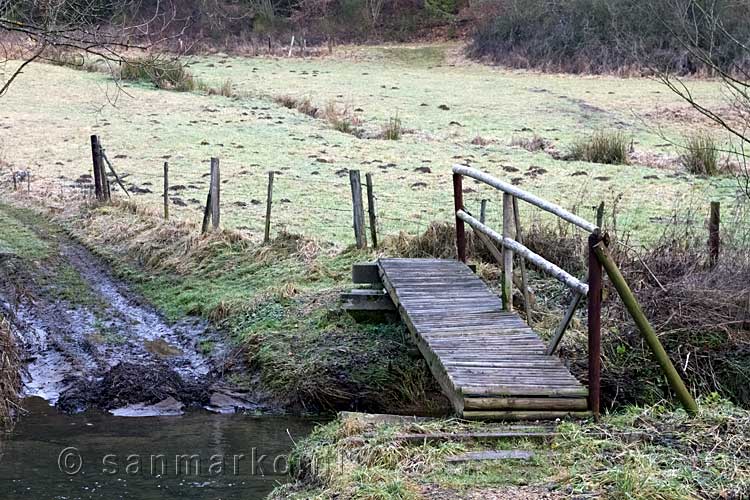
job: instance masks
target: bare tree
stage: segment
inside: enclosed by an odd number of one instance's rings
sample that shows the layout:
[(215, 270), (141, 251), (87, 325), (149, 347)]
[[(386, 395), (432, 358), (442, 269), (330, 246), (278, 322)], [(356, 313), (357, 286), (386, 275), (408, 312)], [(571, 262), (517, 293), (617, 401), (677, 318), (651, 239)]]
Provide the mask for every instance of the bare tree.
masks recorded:
[(731, 139), (729, 153), (737, 159), (737, 181), (744, 195), (750, 200), (750, 32), (738, 30), (736, 26), (727, 26), (728, 21), (744, 20), (743, 25), (750, 20), (750, 8), (747, 3), (728, 0), (667, 0), (668, 6), (677, 16), (669, 21), (662, 24), (675, 41), (683, 48), (691, 67), (717, 79), (723, 88), (724, 102), (720, 104), (712, 103), (698, 97), (677, 73), (672, 65), (658, 68), (658, 77), (668, 88), (697, 111), (730, 134)]
[(187, 21), (178, 19), (176, 4), (171, 0), (128, 0), (124, 1), (106, 0), (0, 0), (0, 64), (7, 65), (11, 61), (21, 61), (4, 75), (0, 74), (0, 96), (4, 95), (29, 64), (44, 57), (52, 51), (65, 51), (96, 56), (110, 63), (119, 63), (123, 61), (127, 50), (146, 50), (170, 40), (180, 40), (187, 26)]

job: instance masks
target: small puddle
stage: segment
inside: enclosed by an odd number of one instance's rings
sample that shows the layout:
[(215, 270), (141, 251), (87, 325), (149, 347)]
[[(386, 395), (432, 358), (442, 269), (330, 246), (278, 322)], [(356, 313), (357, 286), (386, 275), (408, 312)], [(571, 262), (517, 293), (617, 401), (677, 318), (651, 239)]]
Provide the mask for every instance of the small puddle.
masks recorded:
[(180, 417), (125, 418), (97, 411), (71, 415), (62, 414), (39, 398), (29, 398), (23, 404), (31, 413), (23, 417), (9, 438), (4, 437), (0, 451), (0, 496), (4, 500), (30, 500), (53, 499), (66, 500), (115, 499), (153, 500), (176, 499), (185, 500), (262, 499), (277, 485), (288, 481), (288, 454), (295, 441), (308, 435), (315, 423), (311, 419), (273, 416), (222, 415), (200, 411), (188, 413)]

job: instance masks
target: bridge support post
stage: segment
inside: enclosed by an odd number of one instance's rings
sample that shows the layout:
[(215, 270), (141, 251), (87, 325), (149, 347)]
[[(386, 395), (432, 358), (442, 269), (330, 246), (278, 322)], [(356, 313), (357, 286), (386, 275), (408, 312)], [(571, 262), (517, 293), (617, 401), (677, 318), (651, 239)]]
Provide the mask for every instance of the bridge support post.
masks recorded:
[(601, 319), (602, 297), (602, 265), (595, 252), (595, 247), (602, 241), (601, 234), (597, 231), (589, 236), (588, 245), (588, 263), (589, 267), (588, 282), (589, 289), (588, 298), (588, 373), (589, 409), (598, 420), (600, 414), (601, 368)]
[[(465, 222), (456, 215), (456, 243), (458, 260), (465, 263), (467, 261), (466, 252), (466, 239)], [(456, 214), (464, 208), (463, 200), (462, 175), (454, 173), (453, 176), (454, 200), (455, 210)]]

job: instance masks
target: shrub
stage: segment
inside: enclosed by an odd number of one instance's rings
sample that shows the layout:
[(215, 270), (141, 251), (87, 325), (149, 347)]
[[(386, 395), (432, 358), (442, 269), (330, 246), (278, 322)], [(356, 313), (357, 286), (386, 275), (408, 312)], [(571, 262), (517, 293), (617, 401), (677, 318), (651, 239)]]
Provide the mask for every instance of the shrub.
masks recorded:
[[(684, 40), (678, 35), (683, 32), (685, 20), (689, 18), (690, 32), (695, 34), (701, 49), (715, 57), (721, 66), (736, 69), (735, 65), (746, 65), (747, 61), (739, 45), (732, 40), (746, 40), (750, 34), (747, 21), (750, 11), (746, 2), (740, 3), (730, 0), (715, 0), (710, 8), (700, 13), (685, 0), (674, 2), (649, 2), (645, 0), (561, 0), (554, 2), (547, 0), (500, 0), (493, 3), (493, 13), (476, 15), (480, 22), (468, 50), (470, 55), (517, 67), (596, 73), (634, 68), (645, 68), (669, 66), (683, 73), (691, 73), (701, 69), (700, 62), (685, 56)], [(714, 14), (720, 22), (721, 30), (717, 30)]]
[(629, 160), (628, 150), (629, 148), (629, 139), (623, 132), (596, 132), (591, 137), (579, 140), (574, 143), (570, 151), (569, 159), (577, 161), (583, 161), (595, 163), (610, 164), (628, 164)]
[(120, 79), (128, 81), (147, 81), (153, 83), (156, 87), (164, 89), (170, 89), (180, 91), (193, 91), (200, 86), (192, 75), (180, 61), (175, 59), (168, 59), (158, 56), (146, 56), (146, 57), (127, 60), (122, 63), (120, 70)]
[(399, 140), (403, 132), (401, 121), (397, 116), (390, 118), (388, 124), (383, 127), (382, 138), (388, 140)]
[(295, 97), (288, 95), (282, 95), (280, 96), (276, 96), (273, 100), (278, 104), (286, 108), (290, 109), (294, 109), (297, 105), (297, 100)]
[(719, 154), (715, 139), (710, 133), (704, 131), (695, 133), (687, 137), (685, 141), (685, 152), (681, 155), (681, 159), (688, 171), (694, 174), (712, 176), (719, 174)]

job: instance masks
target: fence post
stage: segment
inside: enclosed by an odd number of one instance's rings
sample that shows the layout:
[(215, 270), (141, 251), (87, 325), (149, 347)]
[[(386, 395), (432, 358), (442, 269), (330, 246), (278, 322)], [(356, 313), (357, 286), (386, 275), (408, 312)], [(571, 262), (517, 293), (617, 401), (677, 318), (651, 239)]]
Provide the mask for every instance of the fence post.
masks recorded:
[(27, 193), (30, 193), (31, 177), (31, 170), (29, 169), (27, 169), (27, 174), (26, 178), (27, 182)]
[(204, 208), (203, 220), (202, 221), (201, 234), (204, 234), (208, 232), (210, 220), (211, 220), (211, 189), (209, 186), (209, 190), (207, 195), (206, 204)]
[(215, 231), (220, 227), (220, 176), (219, 159), (214, 157), (215, 158), (211, 158), (211, 186), (210, 191), (211, 197), (210, 201), (212, 226)]
[(13, 190), (14, 192), (17, 191), (17, 178), (15, 170), (11, 169), (12, 178), (13, 184)]
[(486, 213), (488, 201), (487, 199), (483, 199), (481, 200), (480, 213), (480, 221), (483, 225), (484, 224), (486, 220)]
[(709, 264), (712, 268), (717, 264), (720, 252), (720, 202), (710, 202), (709, 229)]
[(164, 178), (163, 181), (163, 195), (164, 217), (165, 220), (169, 219), (169, 201), (168, 194), (169, 184), (168, 175), (169, 167), (168, 162), (164, 162), (163, 171)]
[(265, 222), (265, 226), (264, 243), (268, 243), (270, 240), (271, 214), (272, 208), (272, 198), (274, 175), (274, 171), (269, 171), (268, 174), (267, 199), (266, 215)]
[(465, 224), (463, 220), (458, 217), (458, 212), (464, 208), (463, 199), (462, 176), (459, 174), (453, 173), (454, 204), (456, 215), (456, 243), (458, 260), (465, 263), (467, 261), (466, 250), (466, 239)]
[[(502, 295), (504, 311), (513, 311), (513, 259), (514, 253), (510, 248), (503, 246), (503, 274)], [(513, 226), (514, 222), (513, 207), (513, 196), (507, 193), (503, 193), (503, 238), (513, 238)]]
[(90, 135), (92, 153), (93, 171), (95, 190), (95, 196), (97, 200), (101, 201), (103, 196), (103, 185), (101, 177), (102, 170), (100, 166), (101, 160), (99, 139), (97, 135)]
[[(519, 256), (519, 265), (521, 272), (521, 282), (524, 305), (529, 326), (533, 328), (533, 314), (529, 289), (528, 286), (528, 275), (526, 267), (526, 262), (524, 256)], [(515, 232), (515, 240), (522, 245), (524, 244), (523, 239), (517, 197), (512, 197), (514, 220)]]
[(589, 409), (597, 419), (600, 415), (601, 365), (601, 319), (602, 297), (602, 265), (595, 252), (595, 248), (602, 240), (600, 232), (590, 234), (588, 241), (588, 283), (589, 289), (587, 301), (588, 311), (587, 315), (588, 335), (588, 381), (589, 399), (588, 403)]
[(363, 249), (367, 246), (364, 223), (364, 212), (362, 194), (360, 172), (357, 170), (350, 170), (349, 174), (352, 194), (353, 212), (353, 225), (357, 248)]
[(366, 184), (368, 203), (368, 212), (370, 227), (371, 237), (373, 248), (378, 249), (377, 228), (377, 218), (375, 204), (374, 189), (372, 177), (372, 173), (366, 173)]

